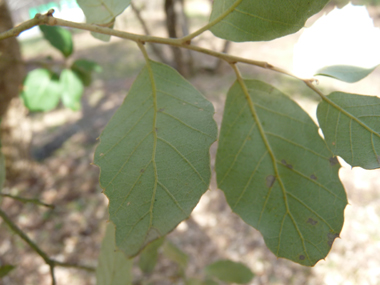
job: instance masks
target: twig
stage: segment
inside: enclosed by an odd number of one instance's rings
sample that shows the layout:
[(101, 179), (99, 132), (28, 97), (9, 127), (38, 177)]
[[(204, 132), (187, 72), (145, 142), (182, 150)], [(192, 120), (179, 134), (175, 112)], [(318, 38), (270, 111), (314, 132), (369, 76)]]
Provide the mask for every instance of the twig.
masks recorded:
[[(152, 43), (164, 44), (176, 47), (180, 47), (210, 55), (223, 60), (230, 64), (234, 64), (239, 62), (257, 66), (290, 76), (304, 82), (321, 97), (321, 93), (312, 83), (313, 79), (303, 79), (283, 69), (272, 65), (266, 62), (249, 59), (244, 58), (222, 53), (196, 46), (189, 44), (189, 41), (184, 42), (183, 40), (190, 36), (193, 37), (200, 34), (199, 31), (203, 31), (205, 27), (186, 37), (174, 39), (172, 38), (164, 38), (152, 36), (135, 34), (116, 30), (91, 24), (72, 22), (53, 17), (51, 10), (45, 15), (36, 14), (35, 18), (25, 22), (14, 28), (0, 34), (0, 40), (19, 35), (21, 32), (38, 25), (56, 25), (85, 30), (89, 31), (113, 36), (134, 41), (138, 43), (143, 43), (147, 42)], [(237, 0), (232, 7), (236, 7), (241, 0)], [(210, 22), (210, 25), (216, 21), (217, 20)]]
[[(130, 5), (144, 31), (145, 35), (146, 35), (150, 36), (151, 34), (147, 25), (146, 24), (145, 20), (143, 19), (141, 15), (141, 11), (138, 9), (136, 7), (132, 2)], [(155, 44), (151, 44), (152, 49), (154, 53), (162, 62), (167, 64), (168, 62), (168, 61), (164, 56), (162, 53), (162, 52)]]
[(71, 267), (81, 269), (88, 271), (95, 271), (95, 269), (90, 267), (73, 264), (64, 263), (62, 262), (56, 261), (52, 259), (35, 243), (15, 224), (14, 224), (8, 216), (0, 208), (0, 215), (5, 223), (22, 239), (39, 255), (41, 256), (41, 257), (50, 268), (50, 270), (52, 281), (52, 285), (56, 285), (56, 282), (54, 274), (54, 267), (56, 266)]
[(37, 199), (30, 199), (21, 197), (8, 194), (0, 193), (0, 196), (11, 198), (18, 201), (25, 203), (31, 203), (42, 206), (47, 207), (53, 209), (55, 208), (55, 206), (51, 204), (44, 203)]

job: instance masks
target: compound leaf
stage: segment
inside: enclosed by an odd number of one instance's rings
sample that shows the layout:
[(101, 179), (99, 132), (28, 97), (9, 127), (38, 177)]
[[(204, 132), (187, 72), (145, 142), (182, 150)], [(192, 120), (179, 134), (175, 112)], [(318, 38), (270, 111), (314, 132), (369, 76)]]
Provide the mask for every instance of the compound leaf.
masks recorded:
[(53, 73), (46, 69), (36, 69), (28, 73), (28, 74), (24, 82), (24, 86), (21, 95), (23, 99), (25, 106), (31, 111), (48, 111), (54, 109), (58, 104), (60, 99), (61, 93), (61, 86), (59, 82), (58, 77)]
[(248, 267), (241, 263), (230, 261), (232, 260), (219, 260), (205, 267), (205, 271), (208, 275), (216, 278), (224, 282), (231, 283), (244, 284), (250, 282), (254, 276), (252, 272)]
[(214, 2), (210, 22), (221, 20), (209, 30), (217, 37), (237, 42), (248, 41), (265, 41), (270, 40), (296, 32), (303, 27), (307, 19), (322, 9), (330, 0), (312, 0), (308, 1), (302, 0), (273, 0), (269, 1), (255, 0), (218, 0)]
[(117, 250), (115, 243), (115, 227), (111, 222), (107, 226), (104, 238), (103, 239), (99, 256), (98, 261), (98, 265), (96, 271), (96, 279), (98, 285), (127, 285), (132, 284), (132, 272), (131, 272), (133, 263), (132, 260), (128, 259), (124, 253)]
[(331, 66), (325, 67), (319, 70), (318, 71), (315, 75), (325, 76), (337, 79), (344, 82), (353, 83), (359, 81), (367, 76), (376, 69), (377, 66), (368, 69), (360, 67), (355, 66), (341, 65), (333, 65), (335, 66)]
[(78, 76), (75, 72), (69, 69), (64, 69), (60, 76), (60, 81), (62, 93), (62, 101), (65, 106), (75, 111), (79, 110), (82, 104), (80, 103), (84, 88), (82, 82)]
[(66, 58), (72, 54), (73, 50), (73, 44), (72, 37), (71, 33), (67, 30), (61, 27), (56, 26), (40, 25), (39, 27), (43, 34), (44, 38), (50, 42), (50, 44), (62, 52), (62, 53)]
[[(87, 23), (93, 24), (97, 24), (105, 27), (113, 28), (114, 24), (115, 18), (125, 10), (130, 4), (131, 0), (77, 0), (78, 4), (85, 14)], [(94, 37), (104, 41), (109, 41), (110, 36), (96, 33), (91, 33)]]
[(276, 256), (289, 259), (303, 265), (312, 266), (319, 260), (325, 258), (329, 251), (335, 238), (339, 236), (343, 223), (343, 212), (347, 203), (346, 195), (338, 176), (339, 164), (318, 133), (318, 128), (304, 111), (288, 97), (271, 86), (259, 81), (241, 79), (232, 86), (227, 96), (216, 161), (216, 168), (218, 187), (223, 190), (230, 206), (247, 223), (259, 230), (262, 234), (268, 247)]
[(209, 147), (216, 140), (217, 128), (213, 119), (214, 107), (203, 96), (172, 68), (150, 60), (135, 81), (123, 103), (102, 133), (95, 155), (95, 163), (101, 168), (100, 184), (109, 200), (110, 219), (116, 224), (116, 245), (130, 256), (134, 256), (147, 244), (173, 230), (180, 222), (188, 217), (204, 192), (208, 189), (210, 178), (210, 162)]
[(324, 100), (319, 105), (317, 111), (318, 120), (328, 146), (332, 150), (335, 155), (339, 155), (349, 164), (353, 167), (358, 166), (367, 169), (380, 168), (380, 99), (377, 97), (343, 93), (344, 92), (334, 92), (327, 96), (328, 101)]

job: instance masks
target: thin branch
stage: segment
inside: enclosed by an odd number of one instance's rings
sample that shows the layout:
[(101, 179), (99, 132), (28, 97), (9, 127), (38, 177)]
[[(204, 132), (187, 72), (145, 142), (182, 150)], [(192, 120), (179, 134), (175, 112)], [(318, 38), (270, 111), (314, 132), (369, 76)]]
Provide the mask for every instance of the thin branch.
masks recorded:
[[(0, 40), (19, 35), (23, 31), (32, 28), (33, 26), (46, 24), (54, 26), (55, 25), (79, 29), (113, 36), (134, 41), (138, 43), (143, 43), (147, 42), (152, 43), (165, 44), (176, 47), (180, 47), (210, 55), (223, 60), (230, 64), (233, 64), (238, 62), (257, 66), (263, 68), (272, 70), (292, 77), (305, 82), (311, 89), (317, 92), (317, 94), (321, 96), (321, 92), (314, 86), (312, 84), (313, 79), (303, 79), (281, 68), (272, 65), (266, 62), (249, 59), (222, 53), (196, 46), (182, 42), (184, 38), (172, 39), (174, 38), (164, 38), (152, 36), (135, 34), (116, 30), (91, 24), (73, 22), (60, 19), (52, 16), (52, 11), (47, 12), (49, 13), (42, 15), (37, 13), (34, 19), (27, 21), (12, 29), (0, 34)], [(230, 8), (237, 6), (240, 3), (239, 0)], [(198, 31), (203, 31), (206, 29), (202, 28)], [(325, 97), (322, 99), (326, 100), (326, 97), (322, 94)], [(200, 34), (201, 32), (197, 32), (195, 33)], [(196, 34), (194, 33), (188, 36)]]
[[(144, 31), (145, 35), (146, 35), (150, 36), (151, 34), (147, 25), (145, 21), (142, 17), (141, 15), (141, 11), (132, 3), (130, 5), (138, 20)], [(152, 50), (154, 53), (162, 62), (167, 64), (168, 62), (167, 60), (162, 53), (162, 52), (155, 44), (151, 44)]]
[(190, 44), (191, 40), (199, 35), (204, 32), (208, 30), (212, 27), (217, 24), (231, 13), (242, 1), (243, 0), (237, 0), (234, 4), (218, 17), (203, 27), (187, 36), (181, 38), (180, 37), (181, 43), (185, 44), (186, 43)]
[(47, 207), (53, 209), (55, 208), (55, 206), (51, 204), (44, 203), (37, 199), (30, 199), (21, 197), (8, 194), (0, 193), (0, 196), (11, 198), (15, 200), (19, 201), (23, 203), (32, 203), (41, 206)]
[(0, 215), (4, 222), (22, 239), (39, 255), (41, 256), (41, 257), (50, 268), (51, 277), (52, 279), (52, 285), (56, 285), (56, 282), (54, 274), (54, 267), (56, 266), (69, 267), (81, 269), (88, 271), (95, 271), (95, 269), (91, 267), (83, 266), (79, 265), (60, 262), (52, 259), (35, 243), (15, 224), (12, 221), (6, 214), (7, 213), (3, 212), (0, 208)]

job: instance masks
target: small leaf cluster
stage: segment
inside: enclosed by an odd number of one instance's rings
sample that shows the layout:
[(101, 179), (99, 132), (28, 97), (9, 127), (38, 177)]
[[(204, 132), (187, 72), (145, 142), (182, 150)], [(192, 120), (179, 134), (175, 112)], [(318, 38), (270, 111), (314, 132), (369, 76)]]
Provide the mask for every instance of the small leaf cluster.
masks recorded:
[(35, 69), (28, 73), (24, 81), (23, 88), (21, 95), (25, 105), (30, 111), (35, 112), (42, 111), (46, 112), (55, 109), (61, 100), (65, 107), (69, 108), (77, 112), (81, 107), (81, 99), (85, 86), (90, 86), (92, 79), (92, 72), (101, 72), (101, 67), (95, 62), (84, 59), (75, 60), (72, 64), (69, 64), (69, 58), (73, 52), (73, 45), (72, 34), (66, 29), (56, 26), (40, 25), (40, 29), (44, 37), (50, 44), (61, 52), (65, 60), (64, 66), (57, 72), (52, 64), (47, 65), (47, 67)]

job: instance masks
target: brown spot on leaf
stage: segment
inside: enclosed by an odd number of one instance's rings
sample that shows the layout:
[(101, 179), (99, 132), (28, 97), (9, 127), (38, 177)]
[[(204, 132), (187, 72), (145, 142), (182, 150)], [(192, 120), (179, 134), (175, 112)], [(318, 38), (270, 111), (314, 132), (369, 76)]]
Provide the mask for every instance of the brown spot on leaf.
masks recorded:
[(335, 146), (335, 142), (332, 142), (332, 145)]
[(317, 178), (313, 173), (310, 177), (311, 179), (316, 180), (317, 180)]
[(299, 258), (301, 260), (305, 260), (305, 256), (304, 255), (300, 255)]
[(286, 160), (282, 159), (281, 162), (282, 163), (285, 165), (287, 164)]
[(329, 232), (327, 235), (328, 240), (327, 241), (329, 246), (331, 247), (334, 241), (338, 236), (339, 238), (339, 234), (335, 233), (336, 234)]
[(287, 164), (286, 167), (290, 169), (293, 169), (293, 166), (291, 164)]
[(273, 185), (276, 179), (274, 175), (268, 175), (266, 178), (266, 186), (269, 188), (271, 188)]
[(161, 108), (157, 111), (159, 112), (163, 112), (165, 109), (166, 108)]
[(104, 156), (104, 153), (100, 153), (99, 156), (102, 156), (100, 157)]
[(143, 173), (145, 172), (145, 169), (141, 169), (140, 172)]
[(315, 225), (319, 222), (315, 220), (314, 220), (311, 218), (310, 217), (307, 221), (307, 223), (309, 223), (314, 226)]
[(330, 157), (329, 160), (331, 166), (334, 166), (339, 163), (337, 157)]

